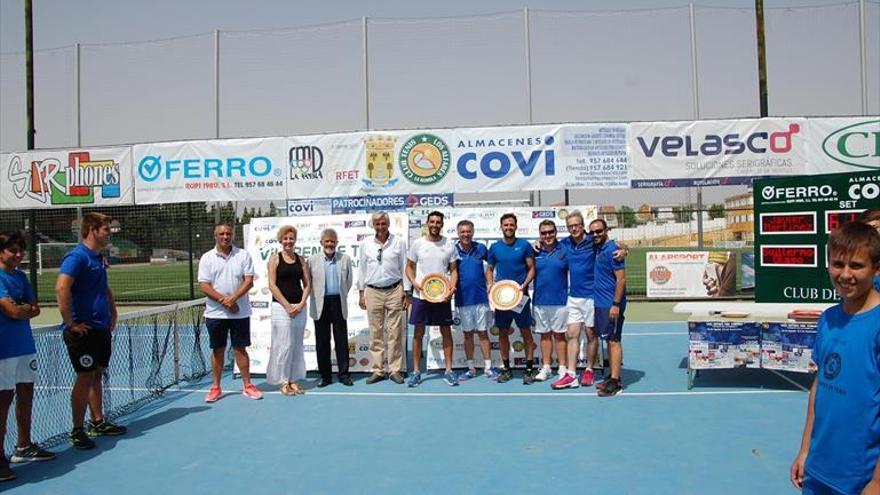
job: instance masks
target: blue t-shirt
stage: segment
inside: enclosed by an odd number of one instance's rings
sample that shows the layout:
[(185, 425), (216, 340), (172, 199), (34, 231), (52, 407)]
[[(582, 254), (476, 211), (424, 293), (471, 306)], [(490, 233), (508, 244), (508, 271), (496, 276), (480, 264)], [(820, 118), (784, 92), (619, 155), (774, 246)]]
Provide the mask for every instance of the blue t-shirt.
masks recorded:
[(97, 329), (108, 330), (110, 322), (110, 308), (108, 296), (108, 284), (105, 258), (100, 254), (96, 254), (82, 244), (80, 244), (65, 255), (61, 262), (60, 273), (70, 276), (74, 279), (71, 289), (73, 318), (75, 323), (84, 322)]
[(488, 303), (487, 288), (486, 284), (484, 263), (488, 256), (488, 250), (485, 245), (477, 242), (472, 242), (470, 251), (464, 251), (459, 242), (455, 244), (460, 258), (458, 262), (458, 284), (456, 289), (455, 298), (456, 307), (468, 306)]
[(581, 298), (591, 298), (594, 296), (595, 258), (592, 239), (586, 235), (581, 242), (575, 244), (570, 236), (559, 241), (560, 245), (565, 248), (568, 259), (569, 271), (569, 284), (570, 296)]
[(558, 242), (552, 251), (547, 251), (546, 247), (542, 245), (540, 250), (535, 257), (535, 263), (537, 272), (535, 280), (534, 293), (534, 304), (545, 306), (563, 306), (567, 304), (568, 290), (568, 262), (565, 247), (564, 249)]
[(494, 281), (507, 280), (513, 280), (520, 284), (525, 281), (528, 271), (526, 260), (534, 257), (534, 252), (532, 247), (525, 239), (515, 239), (514, 243), (509, 245), (502, 240), (497, 241), (490, 246), (488, 253), (488, 264), (494, 266)]
[(820, 481), (844, 493), (858, 493), (871, 478), (880, 454), (880, 306), (861, 314), (849, 315), (843, 311), (842, 305), (838, 304), (826, 310), (819, 319), (812, 357), (818, 366), (813, 425), (810, 447), (806, 463), (806, 471)]
[[(625, 269), (625, 262), (614, 260), (613, 255), (619, 248), (615, 242), (611, 240), (607, 240), (600, 246), (593, 248), (596, 254), (595, 265), (594, 294), (594, 299), (595, 307), (600, 308), (610, 308), (614, 301), (616, 286), (616, 280), (615, 271), (621, 269)], [(625, 291), (621, 299), (621, 306), (624, 306), (625, 296)]]
[[(30, 320), (19, 320), (10, 318), (0, 311), (0, 359), (22, 356), (36, 353), (35, 344), (32, 334)], [(35, 303), (35, 296), (32, 288), (25, 274), (17, 269), (10, 274), (0, 268), (0, 298), (11, 298), (16, 304)]]

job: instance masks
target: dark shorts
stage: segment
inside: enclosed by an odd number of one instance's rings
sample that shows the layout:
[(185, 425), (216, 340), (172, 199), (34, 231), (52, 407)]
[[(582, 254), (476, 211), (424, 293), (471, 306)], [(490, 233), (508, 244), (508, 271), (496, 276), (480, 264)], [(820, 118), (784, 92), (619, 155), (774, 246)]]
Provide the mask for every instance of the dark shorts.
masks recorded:
[(112, 345), (111, 333), (107, 330), (91, 329), (84, 335), (78, 335), (65, 329), (63, 333), (63, 339), (75, 372), (88, 372), (96, 370), (98, 367), (105, 368), (109, 367)]
[(209, 335), (209, 345), (211, 349), (223, 348), (227, 346), (227, 338), (231, 341), (232, 347), (237, 348), (247, 347), (251, 345), (250, 332), (250, 318), (230, 319), (220, 319), (206, 318), (206, 324)]
[(511, 324), (515, 321), (517, 328), (521, 329), (525, 327), (531, 328), (533, 325), (533, 321), (531, 309), (531, 301), (528, 301), (520, 314), (510, 310), (506, 311), (495, 310), (494, 325), (500, 329), (511, 328)]
[(609, 314), (610, 308), (595, 308), (595, 330), (599, 337), (607, 341), (616, 342), (620, 341), (625, 318), (624, 315), (626, 306), (625, 304), (620, 307), (619, 317), (613, 321), (609, 319)]
[(451, 302), (432, 303), (414, 297), (412, 300), (412, 307), (409, 320), (409, 324), (418, 325), (445, 326), (452, 326), (453, 320), (451, 306)]

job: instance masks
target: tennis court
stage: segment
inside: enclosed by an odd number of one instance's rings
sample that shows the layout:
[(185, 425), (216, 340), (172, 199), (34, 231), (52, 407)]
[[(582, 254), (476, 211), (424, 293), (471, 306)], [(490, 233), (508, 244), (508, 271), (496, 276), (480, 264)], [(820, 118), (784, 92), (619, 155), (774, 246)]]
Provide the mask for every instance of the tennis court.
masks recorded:
[[(129, 427), (128, 436), (98, 438), (98, 449), (78, 452), (61, 444), (57, 461), (15, 466), (19, 479), (0, 485), (7, 493), (109, 493), (120, 489), (130, 493), (338, 493), (348, 491), (451, 493), (555, 492), (684, 494), (794, 493), (787, 480), (788, 467), (799, 441), (807, 398), (807, 376), (756, 370), (727, 370), (702, 373), (692, 391), (686, 389), (687, 328), (684, 322), (628, 322), (625, 329), (624, 394), (614, 398), (598, 398), (593, 387), (552, 392), (547, 383), (524, 386), (518, 379), (501, 385), (479, 377), (452, 389), (433, 374), (416, 390), (387, 381), (368, 387), (358, 375), (353, 389), (337, 384), (292, 399), (262, 385), (266, 399), (256, 402), (240, 395), (240, 381), (224, 376), (224, 397), (212, 406), (202, 402), (209, 382), (194, 371), (160, 393), (144, 392), (151, 379), (160, 386), (171, 372), (164, 355), (178, 353), (188, 370), (198, 368), (198, 360), (184, 351), (206, 345), (198, 339), (177, 338), (179, 351), (170, 352), (174, 341), (149, 335), (140, 319), (136, 329), (116, 338), (116, 374), (123, 377), (124, 355), (135, 351), (150, 356), (144, 377), (110, 380), (113, 401), (122, 402), (141, 393), (153, 397), (121, 410), (118, 420)], [(66, 426), (69, 409), (59, 402), (53, 416)], [(310, 376), (309, 388), (318, 380)]]

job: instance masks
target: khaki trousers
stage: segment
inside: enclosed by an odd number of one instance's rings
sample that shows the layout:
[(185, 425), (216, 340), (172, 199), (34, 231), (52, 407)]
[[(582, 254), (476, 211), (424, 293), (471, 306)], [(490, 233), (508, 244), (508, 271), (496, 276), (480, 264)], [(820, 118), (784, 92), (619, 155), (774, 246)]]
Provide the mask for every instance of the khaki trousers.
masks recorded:
[(364, 293), (371, 339), (370, 344), (373, 372), (379, 374), (384, 374), (385, 353), (387, 348), (387, 358), (389, 373), (402, 372), (404, 365), (403, 351), (404, 339), (404, 318), (403, 299), (404, 291), (401, 283), (393, 289), (387, 290), (378, 290), (366, 286)]

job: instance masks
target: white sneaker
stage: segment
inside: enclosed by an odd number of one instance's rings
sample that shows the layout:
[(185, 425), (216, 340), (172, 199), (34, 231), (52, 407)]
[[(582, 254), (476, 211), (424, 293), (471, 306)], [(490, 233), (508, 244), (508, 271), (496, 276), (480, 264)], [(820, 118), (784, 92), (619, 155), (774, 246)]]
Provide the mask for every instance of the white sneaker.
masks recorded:
[(541, 382), (545, 381), (552, 375), (552, 371), (550, 368), (546, 367), (542, 367), (540, 371), (535, 375), (535, 381), (537, 381)]

